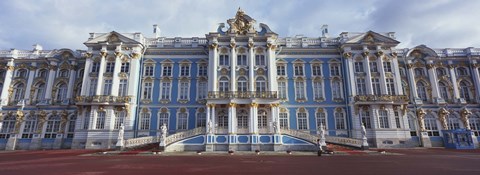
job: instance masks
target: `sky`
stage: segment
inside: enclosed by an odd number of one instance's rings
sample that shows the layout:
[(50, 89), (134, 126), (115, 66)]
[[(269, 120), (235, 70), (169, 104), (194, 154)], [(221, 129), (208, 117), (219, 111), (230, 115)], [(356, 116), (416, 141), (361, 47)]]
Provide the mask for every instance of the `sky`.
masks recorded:
[(480, 23), (477, 18), (480, 17), (480, 0), (474, 0), (367, 0), (227, 0), (166, 0), (162, 1), (158, 0), (0, 0), (0, 50), (8, 50), (12, 48), (27, 50), (31, 50), (33, 44), (40, 44), (45, 49), (59, 49), (64, 48), (85, 50), (83, 43), (87, 40), (90, 32), (103, 33), (113, 31), (123, 33), (140, 32), (149, 37), (153, 36), (152, 24), (159, 24), (161, 31), (161, 35), (167, 37), (204, 37), (209, 32), (215, 31), (219, 23), (226, 23), (227, 19), (234, 17), (239, 6), (258, 23), (265, 23), (281, 37), (290, 37), (301, 34), (307, 37), (321, 37), (321, 26), (327, 23), (330, 36), (337, 37), (342, 32), (365, 32), (371, 30), (377, 32), (396, 32), (396, 39), (401, 42), (397, 48), (409, 48), (424, 44), (433, 48), (455, 48), (480, 47)]

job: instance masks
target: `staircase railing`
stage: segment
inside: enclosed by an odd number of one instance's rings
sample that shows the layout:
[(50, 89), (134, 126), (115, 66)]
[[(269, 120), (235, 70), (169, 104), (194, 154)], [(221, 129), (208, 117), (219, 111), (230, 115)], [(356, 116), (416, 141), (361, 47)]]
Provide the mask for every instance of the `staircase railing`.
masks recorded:
[(156, 136), (149, 136), (145, 137), (133, 138), (125, 140), (125, 148), (130, 148), (144, 145), (153, 143), (160, 142), (160, 137)]
[(181, 132), (176, 133), (168, 136), (167, 137), (165, 141), (165, 145), (169, 145), (173, 143), (177, 142), (184, 139), (198, 135), (204, 135), (206, 132), (206, 128), (204, 127), (198, 127), (193, 129)]
[[(362, 148), (362, 146), (363, 140), (359, 139), (343, 137), (331, 136), (325, 136), (325, 139), (327, 143), (337, 144), (342, 145), (354, 147), (358, 148)], [(298, 130), (282, 129), (281, 132), (283, 134), (288, 135), (302, 139), (313, 143), (317, 143), (317, 139), (319, 139), (319, 136), (304, 131)]]

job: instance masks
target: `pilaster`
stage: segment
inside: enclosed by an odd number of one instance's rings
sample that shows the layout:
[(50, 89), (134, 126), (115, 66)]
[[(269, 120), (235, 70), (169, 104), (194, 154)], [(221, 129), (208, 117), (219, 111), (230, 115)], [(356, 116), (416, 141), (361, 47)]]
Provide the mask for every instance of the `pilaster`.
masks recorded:
[[(25, 104), (31, 104), (32, 99), (30, 99), (31, 93), (33, 92), (31, 92), (33, 80), (35, 76), (35, 69), (30, 69), (29, 72), (29, 74), (26, 87), (25, 96), (26, 99)], [(32, 63), (32, 66), (35, 67), (36, 67), (36, 63)]]
[(121, 67), (122, 62), (121, 60), (122, 54), (123, 56), (121, 49), (121, 45), (118, 45), (115, 51), (115, 62), (114, 69), (112, 77), (112, 85), (111, 96), (118, 96), (119, 86), (119, 75)]
[(430, 82), (432, 89), (432, 98), (438, 103), (439, 98), (441, 98), (440, 94), (439, 93), (438, 86), (438, 82), (436, 73), (435, 68), (432, 62), (430, 60), (430, 62), (427, 66), (429, 77)]
[(254, 91), (255, 89), (254, 85), (255, 83), (255, 74), (254, 76), (255, 60), (254, 47), (253, 40), (254, 39), (250, 38), (251, 42), (250, 40), (248, 46), (249, 47), (248, 52), (249, 74), (249, 84), (248, 82), (249, 89), (247, 90), (251, 91)]
[(89, 79), (89, 71), (90, 73), (92, 63), (91, 54), (87, 54), (86, 60), (85, 63), (84, 76), (81, 78), (83, 78), (82, 85), (81, 96), (86, 96), (88, 95), (88, 91), (90, 91), (89, 86), (90, 82), (91, 83)]
[(53, 102), (52, 97), (53, 84), (55, 80), (56, 69), (56, 64), (55, 62), (51, 62), (50, 65), (49, 69), (50, 69), (48, 78), (47, 82), (47, 86), (45, 94), (45, 99), (46, 99), (48, 104), (51, 104)]
[(231, 58), (230, 73), (231, 73), (230, 77), (231, 86), (230, 91), (236, 91), (237, 89), (236, 76), (236, 72), (237, 58), (236, 49), (234, 41), (230, 44), (231, 48)]
[(100, 66), (98, 74), (97, 85), (95, 92), (95, 95), (103, 95), (102, 88), (104, 84), (104, 78), (103, 74), (105, 73), (106, 65), (106, 59), (108, 54), (107, 53), (106, 46), (102, 46), (102, 49), (100, 53), (101, 56), (100, 61)]
[(13, 77), (14, 65), (14, 60), (12, 59), (8, 61), (7, 66), (7, 71), (6, 71), (4, 80), (3, 84), (3, 88), (1, 94), (1, 98), (0, 96), (1, 101), (0, 106), (4, 106), (8, 105), (9, 97), (9, 92), (11, 85), (12, 87), (11, 82)]
[(450, 65), (454, 63), (450, 62), (449, 61), (449, 65), (448, 67), (450, 72), (450, 75), (453, 87), (454, 93), (454, 98), (456, 102), (457, 102), (460, 97), (459, 91), (457, 83), (457, 79), (455, 71), (454, 66), (450, 66)]

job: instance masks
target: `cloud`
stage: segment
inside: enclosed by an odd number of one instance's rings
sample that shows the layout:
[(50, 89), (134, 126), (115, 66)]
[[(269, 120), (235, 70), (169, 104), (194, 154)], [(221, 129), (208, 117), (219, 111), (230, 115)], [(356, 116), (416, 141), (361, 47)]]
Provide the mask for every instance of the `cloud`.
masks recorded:
[(282, 37), (292, 36), (299, 34), (310, 37), (317, 37), (321, 35), (320, 28), (324, 23), (329, 25), (330, 36), (334, 37), (343, 32), (364, 32), (370, 30), (381, 32), (396, 32), (397, 40), (402, 42), (399, 47), (412, 47), (422, 44), (435, 48), (446, 47), (454, 48), (479, 47), (480, 41), (474, 38), (480, 38), (480, 24), (476, 23), (476, 17), (480, 16), (480, 11), (474, 8), (480, 6), (480, 1), (466, 0), (461, 2), (450, 0), (401, 1), (389, 0), (368, 0), (362, 1), (348, 0), (332, 1), (298, 0), (294, 1), (286, 0), (268, 0), (264, 1), (248, 0), (195, 0), (173, 1), (142, 0), (138, 1), (118, 0), (104, 0), (100, 1), (90, 0), (76, 1), (62, 0), (27, 1), (4, 0), (0, 2), (0, 49), (18, 48), (23, 49), (31, 49), (31, 45), (38, 43), (49, 49), (69, 48), (74, 49), (86, 49), (82, 43), (86, 41), (89, 32), (108, 32), (114, 30), (120, 32), (140, 32), (148, 37), (152, 37), (152, 24), (159, 24), (163, 36), (172, 37), (203, 37), (209, 32), (214, 31), (219, 23), (224, 23), (235, 15), (236, 10), (239, 6), (258, 22), (267, 24), (274, 31)]

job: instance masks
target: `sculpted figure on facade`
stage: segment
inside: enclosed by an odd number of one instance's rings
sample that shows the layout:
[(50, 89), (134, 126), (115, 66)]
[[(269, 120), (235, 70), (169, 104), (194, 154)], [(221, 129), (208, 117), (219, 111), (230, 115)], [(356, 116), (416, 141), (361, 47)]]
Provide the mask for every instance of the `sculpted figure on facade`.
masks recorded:
[(470, 130), (469, 116), (470, 115), (473, 113), (466, 108), (463, 108), (460, 113), (461, 119), (462, 122), (466, 129)]
[(444, 108), (441, 108), (438, 113), (439, 119), (443, 128), (445, 129), (449, 129), (448, 128), (447, 116), (451, 113), (449, 111)]
[(252, 18), (245, 14), (243, 10), (239, 9), (234, 19), (231, 19), (227, 21), (230, 26), (229, 30), (228, 31), (229, 33), (244, 34), (255, 32), (254, 28), (253, 26), (255, 22)]
[(422, 109), (420, 107), (417, 111), (417, 116), (418, 118), (420, 131), (426, 131), (425, 128), (424, 118), (426, 114), (426, 112)]
[(24, 117), (24, 112), (20, 110), (17, 110), (16, 115), (15, 129), (15, 133), (19, 133), (21, 124), (22, 124)]
[(164, 122), (161, 127), (161, 136), (164, 140), (166, 138), (167, 134), (167, 130), (168, 130), (166, 125)]

